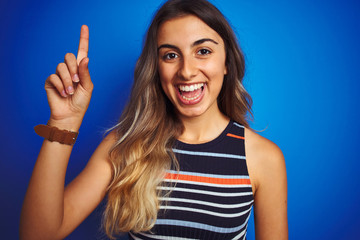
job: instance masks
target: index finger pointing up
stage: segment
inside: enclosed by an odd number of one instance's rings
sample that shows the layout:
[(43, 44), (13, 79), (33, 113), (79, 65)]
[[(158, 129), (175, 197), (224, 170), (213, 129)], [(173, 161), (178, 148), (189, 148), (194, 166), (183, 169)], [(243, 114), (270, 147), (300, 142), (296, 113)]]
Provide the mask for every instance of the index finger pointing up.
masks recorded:
[(78, 50), (77, 58), (77, 62), (78, 66), (82, 59), (83, 59), (88, 56), (89, 42), (89, 30), (87, 26), (85, 25), (84, 24), (81, 28), (80, 38)]

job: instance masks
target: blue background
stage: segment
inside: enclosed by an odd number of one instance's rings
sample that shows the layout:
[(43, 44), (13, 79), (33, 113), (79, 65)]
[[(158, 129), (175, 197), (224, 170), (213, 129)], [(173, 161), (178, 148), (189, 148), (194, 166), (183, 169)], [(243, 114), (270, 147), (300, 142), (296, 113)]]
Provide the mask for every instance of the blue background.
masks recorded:
[[(264, 130), (261, 134), (277, 143), (285, 154), (288, 177), (288, 210), (290, 239), (357, 239), (360, 235), (359, 141), (360, 127), (359, 66), (360, 46), (360, 2), (348, 0), (312, 1), (251, 0), (227, 1), (214, 0), (213, 2), (230, 21), (238, 36), (246, 57), (247, 70), (244, 84), (254, 99), (253, 107), (255, 119), (251, 126), (257, 130)], [(45, 92), (43, 88), (45, 79), (51, 74), (67, 52), (76, 52), (81, 24), (87, 24), (90, 29), (90, 69), (95, 87), (92, 99), (71, 158), (67, 174), (67, 183), (79, 173), (102, 138), (103, 131), (117, 121), (129, 93), (135, 61), (140, 54), (144, 33), (155, 11), (160, 4), (160, 0), (106, 1), (80, 1), (76, 0), (48, 1), (32, 1), (0, 0), (0, 76), (1, 84), (0, 105), (1, 109), (0, 180), (0, 239), (17, 239), (20, 210), (27, 186), (42, 140), (33, 132), (33, 126), (48, 121), (49, 113)], [(101, 211), (101, 206), (67, 239), (96, 239), (102, 236), (99, 230)], [(254, 239), (252, 221), (249, 227), (248, 239)]]

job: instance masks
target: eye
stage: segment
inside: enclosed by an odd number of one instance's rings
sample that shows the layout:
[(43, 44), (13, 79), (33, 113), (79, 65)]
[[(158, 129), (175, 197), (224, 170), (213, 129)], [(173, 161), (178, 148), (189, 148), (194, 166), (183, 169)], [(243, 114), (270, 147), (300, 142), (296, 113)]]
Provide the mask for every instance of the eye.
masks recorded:
[(178, 58), (178, 55), (175, 53), (168, 53), (164, 55), (163, 58), (165, 60), (172, 60)]
[(197, 54), (202, 55), (208, 55), (212, 53), (210, 50), (206, 49), (200, 49), (197, 53)]

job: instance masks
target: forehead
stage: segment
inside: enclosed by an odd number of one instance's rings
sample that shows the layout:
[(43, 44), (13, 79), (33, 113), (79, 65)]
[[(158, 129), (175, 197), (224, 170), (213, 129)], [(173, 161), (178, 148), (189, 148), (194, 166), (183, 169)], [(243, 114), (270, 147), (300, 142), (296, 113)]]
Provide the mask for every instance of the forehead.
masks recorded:
[(223, 41), (219, 34), (200, 19), (198, 17), (191, 15), (187, 15), (168, 20), (161, 24), (158, 31), (157, 40), (158, 45), (169, 43), (173, 44), (180, 45), (193, 42), (203, 38), (210, 38), (223, 45)]

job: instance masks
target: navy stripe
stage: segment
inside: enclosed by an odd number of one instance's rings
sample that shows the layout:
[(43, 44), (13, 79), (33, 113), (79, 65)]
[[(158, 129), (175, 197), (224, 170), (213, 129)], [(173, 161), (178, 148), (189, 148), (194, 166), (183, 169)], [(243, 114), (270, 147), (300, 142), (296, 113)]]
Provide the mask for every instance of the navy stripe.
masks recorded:
[(177, 149), (173, 149), (173, 152), (177, 153), (190, 155), (197, 156), (206, 156), (213, 157), (226, 158), (243, 159), (243, 160), (246, 159), (245, 156), (242, 156), (230, 154), (219, 153), (209, 152), (198, 152), (182, 150)]
[(209, 240), (228, 239), (245, 239), (247, 226), (254, 200), (251, 184), (223, 184), (228, 179), (250, 179), (246, 163), (245, 148), (245, 141), (239, 141), (238, 139), (226, 137), (228, 133), (243, 137), (244, 135), (244, 126), (234, 122), (230, 121), (225, 130), (215, 139), (207, 143), (193, 145), (179, 142), (172, 148), (179, 163), (180, 167), (179, 171), (172, 169), (166, 172), (173, 174), (178, 174), (201, 177), (217, 178), (218, 183), (211, 183), (197, 182), (196, 177), (191, 181), (171, 179), (163, 181), (161, 186), (156, 187), (158, 191), (171, 192), (165, 197), (160, 199), (160, 208), (155, 225), (151, 231), (141, 234), (131, 233), (130, 239), (136, 238), (141, 239), (205, 239)]

